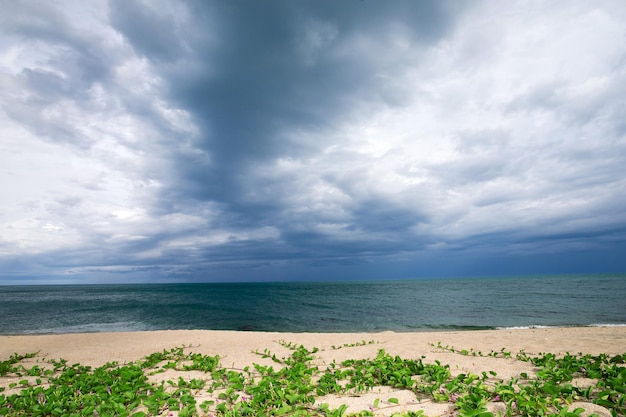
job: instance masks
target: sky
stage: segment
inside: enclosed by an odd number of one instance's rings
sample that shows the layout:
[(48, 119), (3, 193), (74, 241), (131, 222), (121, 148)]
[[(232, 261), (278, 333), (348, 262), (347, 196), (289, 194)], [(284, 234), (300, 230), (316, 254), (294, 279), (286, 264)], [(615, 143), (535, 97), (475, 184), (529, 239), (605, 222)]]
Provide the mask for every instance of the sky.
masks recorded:
[(623, 0), (519, 1), (392, 1), (352, 0), (192, 1), (128, 0), (58, 1), (0, 1), (0, 284), (346, 280), (571, 273), (626, 273), (626, 4)]

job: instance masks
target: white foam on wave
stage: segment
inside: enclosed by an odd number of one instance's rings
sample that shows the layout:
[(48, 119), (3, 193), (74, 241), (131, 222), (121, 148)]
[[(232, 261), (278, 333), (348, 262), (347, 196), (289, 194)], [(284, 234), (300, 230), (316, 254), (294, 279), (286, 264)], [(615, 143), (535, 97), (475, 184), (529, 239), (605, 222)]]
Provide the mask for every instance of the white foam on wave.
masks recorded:
[(79, 333), (119, 332), (126, 332), (139, 331), (154, 330), (149, 326), (142, 322), (121, 321), (123, 322), (101, 323), (91, 323), (40, 329), (36, 329), (24, 332), (26, 334), (56, 334)]
[(619, 323), (617, 324), (592, 324), (586, 325), (564, 326), (556, 326), (536, 325), (520, 326), (498, 327), (495, 329), (502, 330), (515, 330), (536, 329), (557, 328), (580, 327), (622, 327), (626, 326), (626, 323)]
[(557, 326), (536, 325), (529, 325), (527, 326), (516, 326), (500, 327), (496, 327), (497, 330), (520, 330), (533, 329), (554, 328), (559, 327)]

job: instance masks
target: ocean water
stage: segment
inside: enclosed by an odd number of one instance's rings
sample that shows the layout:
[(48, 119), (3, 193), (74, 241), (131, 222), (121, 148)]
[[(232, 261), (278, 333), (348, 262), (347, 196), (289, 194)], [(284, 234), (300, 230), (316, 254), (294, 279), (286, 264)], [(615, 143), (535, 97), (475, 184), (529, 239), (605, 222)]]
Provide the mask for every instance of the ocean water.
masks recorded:
[(553, 326), (626, 325), (626, 274), (610, 275), (519, 277), (358, 282), (198, 284), (105, 285), (31, 286), (0, 286), (0, 334), (29, 334), (182, 329), (208, 329), (298, 332), (352, 332), (461, 330)]

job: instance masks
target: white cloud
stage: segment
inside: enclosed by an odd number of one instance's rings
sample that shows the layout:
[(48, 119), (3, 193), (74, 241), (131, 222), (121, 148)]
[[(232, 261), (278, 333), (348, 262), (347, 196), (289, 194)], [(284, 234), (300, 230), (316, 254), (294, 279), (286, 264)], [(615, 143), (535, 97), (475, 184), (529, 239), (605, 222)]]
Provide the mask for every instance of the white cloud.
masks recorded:
[[(480, 1), (458, 12), (452, 26), (434, 41), (403, 23), (378, 26), (379, 33), (348, 28), (340, 19), (322, 18), (303, 13), (287, 49), (299, 62), (262, 62), (264, 76), (303, 71), (287, 83), (228, 79), (227, 87), (212, 89), (189, 82), (204, 71), (212, 75), (245, 64), (244, 78), (258, 75), (244, 50), (229, 52), (229, 38), (220, 38), (218, 19), (206, 12), (210, 28), (197, 27), (195, 17), (184, 5), (93, 2), (56, 5), (22, 2), (0, 20), (4, 37), (0, 42), (0, 174), (0, 260), (65, 252), (73, 271), (92, 270), (133, 271), (134, 265), (158, 265), (180, 271), (176, 263), (258, 259), (272, 250), (281, 251), (327, 253), (329, 243), (345, 249), (337, 258), (363, 253), (405, 253), (431, 248), (439, 251), (479, 244), (531, 251), (527, 242), (535, 238), (543, 251), (554, 236), (600, 232), (626, 224), (622, 196), (626, 188), (626, 29), (626, 9), (620, 1), (549, 3)], [(223, 106), (211, 93), (228, 102), (223, 108), (242, 114), (218, 113), (227, 120), (210, 120), (208, 108)], [(297, 92), (265, 100), (276, 86)], [(585, 241), (571, 238), (557, 244), (578, 249)], [(266, 104), (238, 103), (237, 93)], [(226, 178), (204, 173), (218, 165)], [(280, 98), (301, 107), (290, 113)], [(233, 173), (220, 156), (236, 164)], [(241, 147), (255, 145), (261, 156)], [(228, 55), (224, 67), (213, 61)], [(142, 29), (158, 30), (153, 37)], [(312, 107), (330, 103), (331, 109)]]
[[(0, 204), (0, 241), (5, 242), (3, 255), (11, 257), (90, 247), (107, 251), (106, 244), (118, 241), (124, 234), (131, 240), (140, 235), (132, 231), (139, 225), (143, 225), (141, 233), (151, 234), (145, 224), (156, 223), (167, 225), (151, 208), (160, 184), (168, 175), (165, 146), (177, 141), (169, 135), (193, 135), (194, 128), (186, 112), (169, 105), (161, 98), (160, 81), (144, 59), (135, 57), (119, 35), (108, 27), (103, 3), (92, 3), (97, 10), (71, 3), (66, 9), (59, 8), (49, 12), (40, 25), (35, 17), (30, 26), (41, 26), (41, 30), (65, 32), (65, 36), (35, 38), (31, 41), (14, 43), (0, 54), (0, 71), (3, 93), (0, 103), (0, 135), (3, 139), (0, 151), (0, 184), (5, 195)], [(84, 59), (84, 52), (75, 46), (88, 39), (92, 42), (93, 53), (103, 53), (113, 77), (95, 78), (84, 91), (72, 76), (86, 69), (75, 63)], [(147, 116), (151, 110), (160, 116), (162, 125), (155, 125)], [(61, 26), (46, 28), (52, 15)], [(44, 77), (38, 85), (29, 74), (40, 74)], [(50, 82), (56, 83), (55, 90), (49, 90)], [(69, 34), (76, 37), (73, 45)]]
[[(318, 135), (329, 145), (315, 157), (286, 162), (282, 157), (264, 170), (299, 179), (288, 182), (289, 192), (284, 194), (284, 210), (294, 215), (304, 213), (321, 222), (319, 228), (338, 237), (345, 235), (342, 224), (357, 221), (348, 214), (358, 205), (374, 198), (391, 207), (399, 208), (415, 214), (414, 233), (438, 240), (456, 240), (488, 233), (514, 232), (535, 235), (581, 230), (588, 223), (585, 218), (596, 215), (596, 225), (603, 222), (599, 208), (605, 206), (606, 190), (613, 194), (623, 191), (623, 180), (615, 176), (616, 160), (624, 159), (611, 153), (617, 143), (624, 150), (624, 137), (614, 130), (615, 118), (613, 94), (623, 77), (623, 65), (617, 66), (626, 56), (623, 23), (625, 9), (618, 7), (614, 15), (609, 8), (590, 9), (574, 4), (567, 7), (545, 5), (546, 10), (538, 11), (535, 6), (505, 8), (490, 1), (466, 14), (453, 34), (425, 51), (421, 46), (406, 49), (411, 40), (394, 44), (415, 64), (396, 72), (394, 83), (402, 86), (406, 97), (403, 106), (388, 106), (387, 101), (358, 103), (332, 132), (293, 132), (294, 142), (315, 142)], [(377, 41), (359, 37), (360, 51), (377, 50)], [(530, 98), (529, 92), (544, 90), (546, 95)], [(393, 44), (385, 52), (386, 56), (397, 56)], [(332, 217), (337, 223), (324, 223)], [(513, 103), (525, 102), (514, 109)]]

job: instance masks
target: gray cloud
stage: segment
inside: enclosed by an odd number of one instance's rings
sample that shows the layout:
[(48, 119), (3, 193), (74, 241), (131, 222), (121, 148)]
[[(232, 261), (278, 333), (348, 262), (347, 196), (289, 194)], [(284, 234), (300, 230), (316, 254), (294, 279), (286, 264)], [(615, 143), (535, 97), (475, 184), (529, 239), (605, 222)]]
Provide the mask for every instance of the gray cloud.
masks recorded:
[(0, 183), (11, 197), (0, 204), (0, 264), (7, 277), (54, 275), (60, 280), (111, 279), (118, 274), (129, 280), (204, 279), (306, 279), (321, 271), (341, 279), (346, 273), (403, 275), (513, 273), (523, 270), (521, 258), (537, 259), (536, 271), (559, 269), (544, 254), (549, 253), (560, 259), (581, 259), (581, 252), (597, 270), (613, 264), (624, 242), (625, 135), (624, 30), (625, 7), (619, 2), (603, 2), (593, 6), (578, 1), (565, 6), (510, 4), (506, 10), (493, 1), (465, 4), (437, 1), (381, 3), (371, 1), (251, 2), (138, 2), (106, 1), (82, 4), (69, 1), (62, 4), (15, 3), (0, 21), (4, 40), (0, 41), (0, 134), (6, 138), (0, 149)]
[[(312, 3), (306, 8), (296, 8), (288, 2), (278, 2), (271, 5), (259, 5), (232, 3), (210, 10), (216, 15), (207, 20), (216, 24), (208, 28), (221, 42), (195, 45), (194, 70), (190, 74), (185, 64), (169, 78), (173, 100), (193, 114), (203, 130), (204, 137), (200, 145), (211, 155), (211, 167), (180, 164), (184, 177), (198, 183), (198, 198), (223, 199), (236, 209), (241, 180), (233, 174), (255, 161), (282, 156), (296, 156), (318, 151), (325, 144), (322, 135), (306, 143), (289, 140), (284, 132), (291, 129), (330, 128), (352, 102), (372, 95), (383, 87), (375, 80), (380, 67), (394, 60), (384, 40), (397, 24), (402, 24), (415, 33), (409, 42), (423, 42), (435, 38), (445, 31), (446, 13), (427, 1), (413, 7), (403, 4), (390, 8), (368, 3), (364, 5), (353, 4), (336, 7), (326, 3)], [(316, 48), (315, 66), (301, 60), (302, 48)], [(133, 28), (150, 39), (152, 24), (138, 28), (141, 23), (134, 22)], [(381, 53), (374, 58), (358, 47), (372, 47)], [(383, 39), (372, 38), (367, 32), (382, 32)], [(193, 23), (200, 26), (206, 18), (206, 13), (199, 13), (200, 19)], [(321, 43), (315, 40), (326, 36), (326, 40)], [(362, 36), (366, 45), (358, 45)], [(151, 48), (141, 50), (149, 55)], [(140, 48), (144, 45), (139, 42), (135, 47)], [(381, 57), (389, 62), (380, 63)]]

